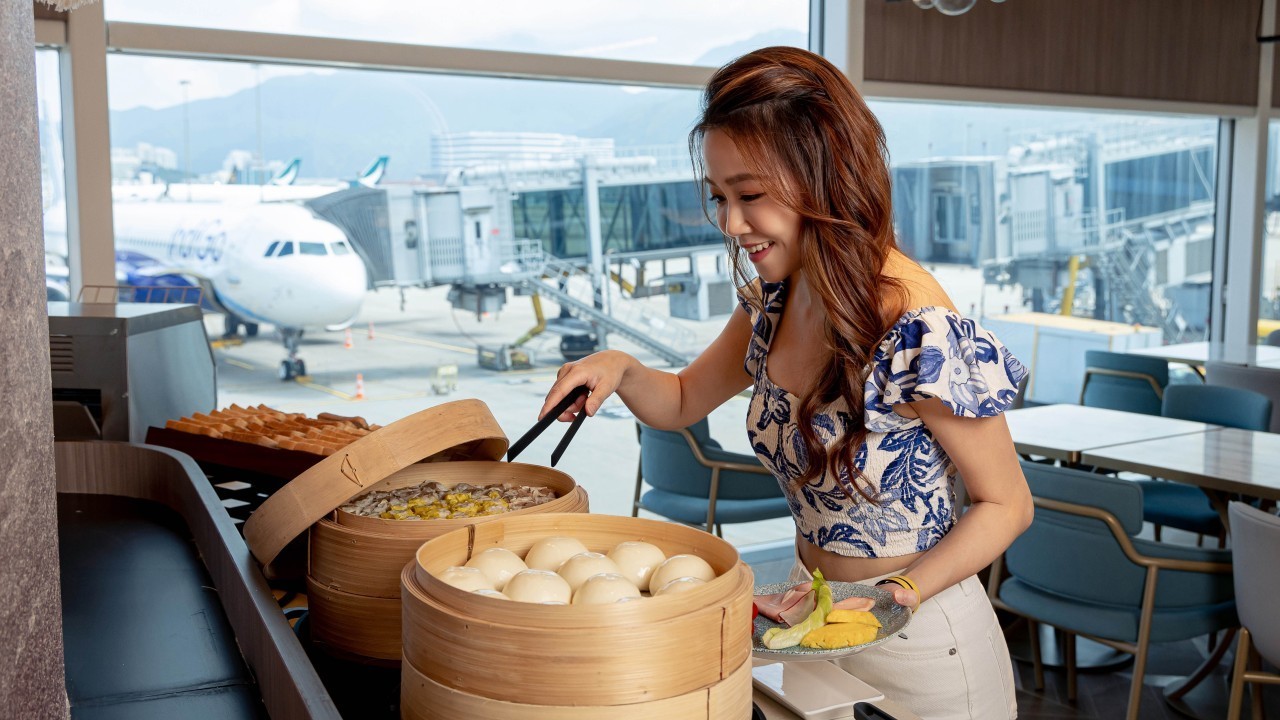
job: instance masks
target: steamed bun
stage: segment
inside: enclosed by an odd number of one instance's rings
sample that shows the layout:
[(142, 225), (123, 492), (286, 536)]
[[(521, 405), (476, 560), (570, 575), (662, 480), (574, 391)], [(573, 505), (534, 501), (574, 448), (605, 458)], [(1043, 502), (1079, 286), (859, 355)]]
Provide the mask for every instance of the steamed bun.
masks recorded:
[(650, 590), (650, 579), (657, 566), (667, 559), (661, 548), (646, 542), (627, 541), (617, 544), (607, 556), (616, 563), (621, 574), (632, 582), (642, 591)]
[(569, 537), (557, 537), (553, 536), (540, 539), (532, 545), (524, 560), (529, 569), (556, 571), (569, 558), (580, 553), (588, 552), (588, 548), (578, 539)]

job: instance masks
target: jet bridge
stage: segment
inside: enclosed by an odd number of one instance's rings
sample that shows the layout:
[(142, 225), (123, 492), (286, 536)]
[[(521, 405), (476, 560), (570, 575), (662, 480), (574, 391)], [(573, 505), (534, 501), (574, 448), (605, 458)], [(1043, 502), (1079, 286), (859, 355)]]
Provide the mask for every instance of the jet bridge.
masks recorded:
[(481, 312), (496, 312), (505, 305), (509, 287), (519, 294), (539, 294), (552, 299), (592, 329), (600, 339), (612, 331), (676, 365), (686, 364), (692, 356), (693, 334), (670, 318), (613, 300), (604, 293), (609, 286), (572, 263), (549, 256), (538, 241), (513, 237), (511, 194), (499, 188), (469, 186), (440, 188), (410, 185), (371, 188), (353, 188), (309, 200), (306, 204), (319, 216), (341, 227), (368, 267), (371, 288), (453, 285), (450, 298), (456, 307)]

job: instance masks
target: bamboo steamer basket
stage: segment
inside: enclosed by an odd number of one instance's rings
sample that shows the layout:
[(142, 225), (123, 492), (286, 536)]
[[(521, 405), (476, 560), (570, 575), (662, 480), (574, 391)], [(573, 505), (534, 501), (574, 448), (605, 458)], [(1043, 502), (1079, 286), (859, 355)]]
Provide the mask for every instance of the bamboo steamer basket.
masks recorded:
[(507, 439), (486, 405), (478, 400), (460, 400), (420, 411), (367, 435), (303, 473), (266, 500), (244, 525), (245, 540), (254, 554), (267, 568), (285, 546), (309, 529), (306, 581), (312, 638), (329, 652), (351, 659), (398, 665), (401, 655), (400, 572), (424, 541), (457, 529), (499, 518), (505, 515), (450, 520), (400, 521), (356, 516), (336, 509), (365, 492), (398, 488), (425, 482), (488, 484), (511, 483), (551, 487), (559, 497), (545, 504), (509, 513), (514, 516), (531, 513), (588, 512), (587, 494), (565, 473), (541, 466), (495, 461), (506, 452)]
[(440, 720), (484, 718), (490, 720), (739, 720), (751, 717), (752, 674), (750, 658), (720, 683), (673, 697), (624, 705), (602, 706), (578, 705), (537, 705), (507, 702), (465, 692), (443, 685), (420, 672), (408, 661), (402, 662), (401, 717), (407, 720)]
[(432, 481), (448, 485), (464, 482), (481, 485), (506, 483), (548, 487), (555, 491), (557, 498), (544, 504), (502, 515), (460, 519), (436, 519), (418, 522), (358, 516), (337, 509), (311, 527), (308, 574), (311, 580), (332, 589), (373, 597), (400, 599), (400, 572), (424, 542), (459, 528), (504, 517), (553, 512), (584, 513), (589, 510), (586, 492), (564, 473), (547, 467), (517, 463), (482, 461), (417, 464), (396, 473), (372, 489), (391, 490)]
[[(445, 688), (497, 701), (536, 706), (626, 706), (679, 697), (719, 685), (750, 659), (753, 575), (731, 544), (710, 534), (678, 524), (638, 518), (564, 514), (515, 516), (453, 532), (425, 543), (403, 571), (403, 658), (419, 673)], [(523, 556), (537, 539), (557, 535), (577, 537), (592, 551), (605, 553), (627, 539), (651, 542), (669, 556), (682, 553), (702, 556), (718, 574), (714, 580), (686, 592), (619, 604), (552, 606), (497, 599), (463, 591), (439, 581), (434, 575), (490, 547), (504, 547)], [(493, 668), (519, 668), (493, 681)], [(749, 682), (743, 691), (749, 708)]]

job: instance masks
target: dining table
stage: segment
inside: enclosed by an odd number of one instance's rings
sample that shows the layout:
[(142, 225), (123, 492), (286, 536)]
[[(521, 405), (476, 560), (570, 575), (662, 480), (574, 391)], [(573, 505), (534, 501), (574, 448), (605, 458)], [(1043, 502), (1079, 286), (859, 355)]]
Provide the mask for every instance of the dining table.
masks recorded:
[[(1188, 365), (1203, 377), (1203, 368), (1209, 362), (1221, 359), (1222, 353), (1221, 344), (1207, 341), (1199, 341), (1156, 346), (1152, 346), (1127, 350), (1128, 354), (1138, 355), (1162, 359), (1168, 362)], [(1257, 345), (1250, 348), (1250, 355), (1245, 364), (1261, 367), (1280, 368), (1280, 347), (1264, 345)]]
[(1185, 420), (1070, 404), (1054, 404), (1011, 410), (1005, 414), (1016, 449), (1020, 454), (1045, 457), (1075, 466), (1082, 463), (1084, 452), (1112, 446), (1158, 439), (1196, 435), (1221, 428), (1216, 425)]
[(1167, 480), (1196, 486), (1205, 491), (1227, 528), (1227, 503), (1234, 495), (1280, 503), (1280, 434), (1232, 428), (1220, 428), (1209, 432), (1153, 439), (1085, 450), (1080, 458), (1083, 463), (1121, 471), (1137, 472)]

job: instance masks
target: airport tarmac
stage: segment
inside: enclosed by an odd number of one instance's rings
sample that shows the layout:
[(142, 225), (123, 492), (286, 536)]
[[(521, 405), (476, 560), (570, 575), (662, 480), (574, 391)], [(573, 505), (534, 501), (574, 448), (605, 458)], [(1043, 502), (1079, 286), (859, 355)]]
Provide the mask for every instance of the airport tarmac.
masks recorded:
[[(298, 354), (307, 363), (307, 378), (283, 383), (276, 371), (286, 353), (270, 328), (241, 344), (215, 343), (219, 406), (265, 404), (281, 410), (315, 415), (322, 412), (362, 416), (372, 423), (387, 424), (424, 408), (459, 399), (476, 397), (486, 403), (512, 442), (531, 427), (562, 362), (558, 335), (547, 332), (525, 344), (534, 354), (533, 369), (499, 372), (478, 367), (476, 347), (509, 344), (536, 323), (530, 298), (510, 296), (503, 312), (483, 318), (449, 306), (446, 287), (369, 292), (358, 319), (350, 328), (351, 348), (346, 348), (346, 332), (310, 332), (304, 337)], [(634, 419), (620, 401), (611, 397), (600, 413), (586, 421), (558, 465), (588, 491), (592, 512), (619, 515), (631, 514), (639, 450)], [(750, 453), (744, 426), (748, 398), (739, 395), (721, 406), (709, 418), (712, 436), (731, 452)], [(724, 526), (725, 537), (739, 547), (784, 541), (794, 536), (790, 518)], [(941, 267), (935, 270), (961, 311), (973, 314), (982, 303), (981, 275), (977, 270)], [(549, 464), (550, 454), (568, 425), (551, 427), (520, 456), (522, 462)], [(702, 347), (719, 334), (727, 315), (700, 322), (674, 320), (690, 329)], [(1021, 308), (1016, 292), (985, 288), (988, 309), (1012, 304), (1014, 311)], [(443, 395), (432, 389), (438, 369), (457, 367), (457, 388)], [(630, 352), (652, 367), (670, 367), (663, 361), (613, 335), (609, 345)], [(620, 301), (642, 305), (657, 314), (667, 315), (667, 297)], [(223, 324), (222, 316), (208, 315), (205, 320), (211, 339), (219, 338)], [(542, 301), (547, 318), (560, 312), (553, 302)], [(357, 374), (362, 375), (364, 399), (356, 399)]]

